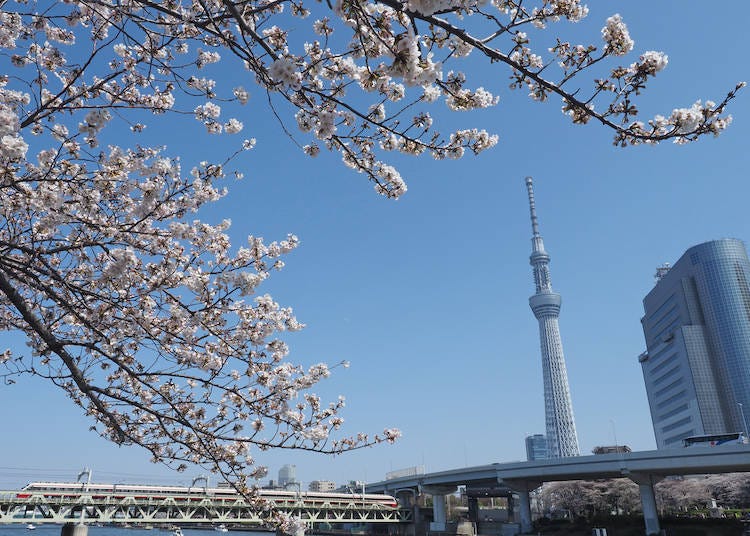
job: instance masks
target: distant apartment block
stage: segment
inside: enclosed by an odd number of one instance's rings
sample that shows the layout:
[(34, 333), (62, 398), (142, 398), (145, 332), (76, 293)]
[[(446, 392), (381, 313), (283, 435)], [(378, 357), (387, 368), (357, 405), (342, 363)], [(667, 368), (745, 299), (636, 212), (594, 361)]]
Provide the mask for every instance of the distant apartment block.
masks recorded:
[(547, 459), (549, 456), (546, 436), (542, 434), (533, 434), (535, 435), (530, 435), (525, 438), (526, 453), (528, 461)]
[(325, 480), (314, 480), (309, 483), (309, 491), (314, 492), (331, 492), (335, 490), (336, 486), (334, 482)]
[(746, 431), (745, 411), (750, 409), (750, 262), (743, 242), (733, 239), (723, 239), (704, 243), (688, 249), (673, 266), (665, 265), (656, 270), (657, 283), (643, 300), (644, 312), (642, 323), (647, 348), (640, 358), (658, 449), (680, 447), (684, 438), (692, 436)]

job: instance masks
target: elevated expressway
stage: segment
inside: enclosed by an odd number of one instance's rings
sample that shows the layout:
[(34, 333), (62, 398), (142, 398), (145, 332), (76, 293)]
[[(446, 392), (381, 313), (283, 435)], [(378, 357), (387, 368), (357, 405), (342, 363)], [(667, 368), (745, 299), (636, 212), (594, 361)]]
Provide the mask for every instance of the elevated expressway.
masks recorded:
[(532, 530), (529, 492), (539, 487), (542, 483), (555, 481), (629, 478), (639, 486), (647, 534), (657, 534), (660, 530), (653, 485), (667, 476), (737, 472), (750, 472), (750, 445), (733, 444), (714, 447), (700, 447), (572, 457), (523, 462), (484, 465), (404, 477), (368, 484), (368, 491), (389, 493), (398, 497), (407, 492), (424, 492), (433, 495), (434, 530), (439, 530), (446, 523), (444, 496), (456, 490), (457, 486), (477, 487), (487, 489), (505, 489), (518, 493), (521, 527), (523, 533)]
[[(143, 525), (166, 527), (184, 525), (209, 527), (221, 524), (231, 527), (259, 528), (265, 526), (268, 519), (267, 511), (241, 498), (219, 498), (206, 495), (181, 501), (174, 498), (143, 498), (134, 493), (124, 493), (118, 490), (116, 494), (103, 494), (99, 492), (80, 492), (76, 495), (57, 497), (45, 497), (43, 492), (31, 493), (20, 491), (0, 491), (0, 524), (47, 524), (86, 523)], [(364, 504), (355, 495), (344, 505), (340, 500), (335, 502), (307, 501), (303, 497), (299, 498), (270, 500), (270, 505), (275, 509), (301, 519), (310, 527), (319, 524), (364, 523), (396, 523), (408, 520), (408, 512), (379, 504)]]

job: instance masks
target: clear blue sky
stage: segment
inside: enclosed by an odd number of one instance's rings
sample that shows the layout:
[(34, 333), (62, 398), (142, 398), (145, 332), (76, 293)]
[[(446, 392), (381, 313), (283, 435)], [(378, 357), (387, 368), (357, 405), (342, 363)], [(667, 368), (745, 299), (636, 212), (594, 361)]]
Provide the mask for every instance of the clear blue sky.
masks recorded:
[[(435, 163), (429, 157), (399, 161), (410, 191), (397, 203), (375, 195), (370, 184), (326, 155), (312, 161), (299, 154), (264, 110), (264, 96), (255, 90), (244, 115), (245, 135), (258, 137), (258, 147), (240, 160), (247, 179), (231, 186), (231, 195), (202, 217), (209, 221), (230, 216), (236, 245), (249, 233), (275, 239), (296, 232), (303, 245), (286, 259), (287, 266), (262, 289), (293, 308), (308, 328), (290, 338), (292, 360), (305, 363), (351, 361), (351, 369), (339, 370), (316, 391), (324, 396), (347, 395), (346, 430), (376, 432), (393, 425), (404, 432), (400, 442), (332, 458), (292, 452), (258, 454), (274, 478), (283, 463), (295, 463), (300, 480), (381, 480), (387, 471), (423, 464), (428, 471), (524, 459), (524, 435), (544, 432), (543, 396), (537, 325), (526, 301), (533, 291), (529, 254), (531, 233), (523, 177), (534, 176), (541, 230), (551, 259), (552, 284), (564, 299), (560, 323), (582, 453), (602, 444), (624, 443), (639, 451), (656, 447), (637, 356), (645, 349), (640, 324), (643, 296), (651, 289), (656, 265), (674, 261), (691, 245), (725, 236), (749, 240), (750, 92), (744, 90), (731, 107), (735, 122), (724, 135), (686, 146), (614, 148), (610, 133), (597, 126), (575, 127), (560, 113), (560, 103), (534, 104), (521, 92), (507, 91), (507, 71), (486, 71), (482, 82), (502, 97), (497, 109), (452, 117), (436, 105), (434, 115), (463, 125), (483, 127), (500, 134), (500, 145), (477, 158)], [(750, 78), (742, 1), (731, 0), (713, 9), (683, 0), (590, 2), (591, 13), (585, 24), (557, 26), (570, 40), (599, 43), (599, 30), (608, 15), (621, 12), (637, 45), (627, 64), (645, 50), (664, 50), (669, 56), (669, 67), (654, 80), (642, 106), (649, 116), (709, 98), (719, 100), (736, 82)], [(186, 481), (193, 475), (178, 476), (148, 462), (148, 455), (134, 448), (116, 448), (90, 432), (81, 412), (43, 381), (28, 379), (12, 386), (0, 385), (0, 418), (2, 422), (0, 488), (39, 478), (69, 479), (89, 464), (97, 481)], [(151, 127), (153, 132), (169, 132), (169, 150), (187, 161), (213, 149), (165, 123)]]

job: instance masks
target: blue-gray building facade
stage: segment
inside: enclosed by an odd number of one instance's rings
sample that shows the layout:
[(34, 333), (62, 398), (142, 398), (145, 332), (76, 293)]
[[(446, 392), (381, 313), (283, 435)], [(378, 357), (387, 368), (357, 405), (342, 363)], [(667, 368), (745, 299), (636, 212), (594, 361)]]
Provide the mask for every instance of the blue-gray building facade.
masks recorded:
[(657, 283), (644, 299), (644, 316), (641, 320), (647, 349), (640, 358), (658, 449), (680, 447), (684, 438), (691, 436), (746, 431), (745, 410), (750, 408), (750, 262), (743, 242), (735, 239), (720, 239), (697, 245), (687, 250), (674, 265), (657, 271)]
[(542, 434), (534, 434), (526, 437), (525, 441), (527, 460), (528, 461), (547, 459), (549, 456), (546, 436)]

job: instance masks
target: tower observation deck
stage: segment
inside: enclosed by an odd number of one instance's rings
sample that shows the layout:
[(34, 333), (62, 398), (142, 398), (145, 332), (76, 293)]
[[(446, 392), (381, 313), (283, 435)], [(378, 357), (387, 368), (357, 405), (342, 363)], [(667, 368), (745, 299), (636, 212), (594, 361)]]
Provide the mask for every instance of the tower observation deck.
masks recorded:
[(533, 270), (536, 293), (528, 299), (530, 306), (539, 324), (544, 389), (546, 433), (550, 458), (579, 456), (579, 449), (565, 361), (558, 323), (561, 301), (561, 296), (552, 290), (549, 271), (549, 256), (545, 250), (543, 240), (539, 232), (536, 212), (532, 177), (526, 177), (532, 228), (532, 253), (529, 260)]

